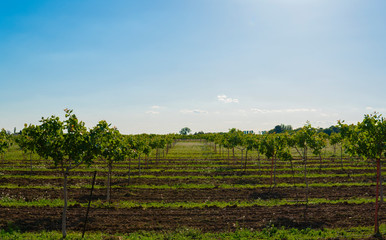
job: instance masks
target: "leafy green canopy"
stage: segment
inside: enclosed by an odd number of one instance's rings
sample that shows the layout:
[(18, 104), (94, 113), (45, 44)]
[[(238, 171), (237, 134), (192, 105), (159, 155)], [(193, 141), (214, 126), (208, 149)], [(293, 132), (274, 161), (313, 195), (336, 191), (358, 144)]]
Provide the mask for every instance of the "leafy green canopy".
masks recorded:
[(357, 154), (367, 159), (380, 159), (382, 155), (386, 156), (386, 122), (384, 117), (380, 114), (374, 113), (375, 114), (365, 115), (363, 121), (358, 123), (357, 125), (350, 125), (344, 124), (344, 121), (338, 123), (341, 129), (341, 133), (345, 140), (344, 144), (348, 152), (352, 154)]

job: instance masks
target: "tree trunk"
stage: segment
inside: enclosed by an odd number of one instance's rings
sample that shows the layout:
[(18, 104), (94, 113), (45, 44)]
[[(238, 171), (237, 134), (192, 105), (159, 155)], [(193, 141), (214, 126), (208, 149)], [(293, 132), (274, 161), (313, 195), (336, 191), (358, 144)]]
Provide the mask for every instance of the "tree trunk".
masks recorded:
[(276, 162), (277, 162), (275, 157), (273, 157), (274, 167), (274, 187), (276, 187)]
[(380, 179), (380, 205), (382, 205), (383, 201), (383, 184), (382, 169), (381, 171), (382, 167), (382, 162), (380, 161), (379, 169)]
[(273, 156), (271, 159), (271, 169), (270, 184), (271, 188), (272, 187), (273, 179), (273, 175), (274, 161)]
[(246, 154), (244, 164), (244, 172), (246, 172), (247, 166), (248, 152), (248, 150), (246, 150)]
[(141, 159), (139, 154), (138, 159), (138, 168), (139, 172), (138, 173), (140, 177), (141, 174)]
[(110, 205), (111, 195), (111, 175), (112, 167), (112, 163), (110, 160), (108, 163), (108, 169), (107, 184), (107, 195), (106, 200)]
[(341, 158), (340, 156), (341, 160), (341, 166), (342, 172), (344, 170), (343, 163), (343, 147), (341, 144)]
[(304, 169), (305, 167), (304, 174), (306, 186), (306, 203), (308, 206), (308, 186), (307, 171), (307, 151), (305, 147), (304, 150), (304, 157), (303, 155), (304, 161)]
[(242, 151), (241, 158), (241, 162), (242, 164), (243, 156), (244, 149), (240, 150)]
[(380, 175), (380, 158), (377, 158), (376, 162), (377, 166), (377, 176), (376, 191), (376, 195), (375, 212), (375, 234), (379, 234), (379, 225), (378, 218), (379, 206), (378, 199), (379, 195)]
[(295, 173), (294, 171), (292, 159), (290, 159), (291, 168), (293, 179), (292, 177), (293, 181), (293, 185), (295, 190), (296, 197), (296, 201), (298, 199), (297, 194), (296, 188), (295, 175), (294, 177)]
[(67, 179), (69, 172), (69, 167), (67, 167), (65, 171), (63, 169), (63, 197), (64, 203), (62, 217), (62, 238), (65, 239), (66, 237), (66, 220), (67, 202)]
[(131, 170), (131, 158), (129, 158), (129, 165), (128, 178), (128, 186), (130, 184), (130, 180)]
[(304, 221), (307, 222), (307, 217), (308, 203), (308, 199), (309, 191), (308, 187), (307, 172), (307, 149), (305, 146), (303, 155), (304, 163), (304, 168), (305, 166), (304, 174), (306, 186), (306, 201), (304, 213)]
[(30, 169), (32, 175), (32, 151), (30, 154)]

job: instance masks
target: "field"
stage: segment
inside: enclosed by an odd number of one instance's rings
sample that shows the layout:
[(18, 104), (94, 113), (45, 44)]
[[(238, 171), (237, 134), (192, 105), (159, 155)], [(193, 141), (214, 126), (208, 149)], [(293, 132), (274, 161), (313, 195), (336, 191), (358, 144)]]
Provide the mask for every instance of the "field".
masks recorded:
[[(69, 181), (69, 205), (67, 220), (70, 237), (77, 238), (83, 229), (94, 171), (97, 171), (86, 235), (92, 239), (101, 239), (114, 235), (123, 239), (140, 237), (152, 239), (185, 238), (227, 239), (254, 238), (304, 238), (315, 239), (334, 238), (338, 239), (353, 238), (371, 238), (373, 230), (375, 193), (375, 164), (358, 159), (344, 157), (343, 161), (332, 156), (331, 148), (324, 152), (322, 161), (319, 157), (309, 155), (307, 170), (309, 200), (307, 205), (305, 199), (307, 190), (304, 177), (304, 166), (299, 156), (294, 161), (294, 172), (290, 166), (290, 162), (276, 160), (276, 186), (271, 185), (271, 161), (253, 152), (248, 155), (247, 167), (244, 171), (241, 151), (237, 149), (235, 160), (225, 152), (223, 154), (215, 153), (212, 146), (202, 141), (179, 141), (170, 151), (159, 158), (141, 159), (140, 164), (137, 158), (113, 164), (112, 203), (106, 203), (106, 190), (105, 186), (107, 171), (106, 164), (101, 160), (89, 167), (83, 166), (70, 172)], [(5, 239), (20, 238), (58, 238), (61, 225), (62, 200), (62, 176), (49, 160), (40, 160), (34, 154), (31, 160), (14, 146), (1, 162), (0, 169), (0, 221), (1, 237)], [(386, 221), (386, 209), (381, 207), (379, 214), (381, 223)], [(382, 224), (381, 233), (386, 234), (386, 226)]]

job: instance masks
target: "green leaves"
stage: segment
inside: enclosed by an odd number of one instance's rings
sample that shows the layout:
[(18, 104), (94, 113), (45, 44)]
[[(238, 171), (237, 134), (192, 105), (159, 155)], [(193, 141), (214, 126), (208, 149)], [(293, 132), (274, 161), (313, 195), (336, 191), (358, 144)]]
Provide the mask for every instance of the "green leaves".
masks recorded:
[(61, 121), (59, 117), (54, 116), (40, 119), (41, 125), (36, 126), (32, 125), (26, 125), (17, 141), (20, 146), (24, 149), (32, 152), (36, 152), (41, 156), (47, 159), (52, 158), (56, 166), (60, 165), (63, 168), (67, 167), (70, 169), (83, 162), (90, 163), (93, 157), (92, 145), (90, 141), (90, 136), (85, 126), (84, 122), (78, 120), (77, 115), (72, 114), (72, 110), (65, 109), (66, 120)]
[(9, 148), (12, 143), (12, 139), (10, 134), (4, 129), (3, 128), (0, 132), (0, 154), (6, 153), (4, 152)]
[(365, 115), (363, 121), (358, 123), (357, 125), (348, 125), (343, 122), (338, 122), (339, 127), (341, 131), (342, 136), (344, 139), (344, 144), (349, 153), (353, 154), (357, 154), (365, 158), (373, 159), (377, 159), (381, 158), (383, 154), (386, 154), (386, 123), (385, 119), (380, 114), (374, 113), (375, 114)]
[(111, 128), (109, 124), (105, 120), (101, 120), (93, 129), (90, 130), (90, 137), (94, 147), (94, 153), (99, 156), (107, 160), (108, 162), (124, 160), (127, 155), (128, 157), (128, 144), (123, 137), (115, 127)]
[(243, 142), (243, 137), (244, 133), (240, 130), (233, 128), (232, 129), (231, 128), (227, 134), (225, 134), (225, 142), (226, 142), (228, 147), (231, 148), (233, 148), (237, 146), (241, 146)]
[(273, 133), (274, 134), (269, 134), (263, 135), (263, 137), (261, 141), (261, 152), (269, 159), (276, 156), (278, 146), (277, 145), (277, 135)]
[(25, 128), (21, 131), (21, 133), (15, 140), (16, 142), (19, 146), (25, 153), (29, 151), (32, 152), (36, 152), (37, 143), (36, 141), (39, 134), (40, 129), (39, 126), (31, 125), (27, 126), (27, 124), (25, 124)]

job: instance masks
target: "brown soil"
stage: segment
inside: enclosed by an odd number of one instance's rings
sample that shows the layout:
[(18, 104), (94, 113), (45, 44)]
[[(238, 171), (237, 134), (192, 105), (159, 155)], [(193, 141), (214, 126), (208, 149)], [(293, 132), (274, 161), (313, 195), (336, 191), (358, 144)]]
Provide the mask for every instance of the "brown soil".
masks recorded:
[[(145, 209), (140, 208), (124, 209), (116, 209), (112, 208), (104, 209), (91, 209), (88, 230), (93, 231), (102, 231), (108, 233), (127, 233), (142, 230), (159, 230), (166, 231), (184, 227), (197, 228), (203, 231), (219, 231), (234, 230), (241, 227), (246, 228), (260, 229), (270, 225), (300, 228), (310, 227), (315, 228), (345, 228), (372, 225), (374, 204), (338, 204), (332, 205), (323, 204), (309, 206), (305, 220), (304, 215), (305, 206), (255, 207), (231, 207), (223, 208), (212, 207), (200, 209), (196, 208), (192, 209), (151, 208)], [(6, 228), (10, 225), (23, 231), (60, 230), (60, 224), (61, 208), (24, 208), (8, 208), (0, 207), (0, 228)], [(68, 210), (68, 230), (82, 231), (82, 229), (86, 208), (73, 207)], [(381, 208), (380, 215), (385, 220), (386, 211)]]
[[(252, 201), (258, 199), (297, 199), (302, 200), (305, 198), (306, 188), (277, 188), (271, 189), (267, 188), (245, 189), (162, 189), (140, 189), (112, 188), (112, 201), (119, 201), (154, 202), (181, 202), (190, 201), (194, 202), (217, 201)], [(332, 200), (353, 198), (356, 197), (375, 198), (375, 187), (363, 186), (354, 186), (350, 187), (309, 188), (309, 198), (324, 198)], [(30, 201), (43, 198), (48, 199), (62, 198), (62, 191), (53, 189), (32, 189), (0, 189), (1, 196), (8, 196), (17, 199), (23, 199)], [(69, 199), (79, 202), (87, 202), (89, 198), (90, 189), (69, 189)], [(106, 193), (106, 189), (94, 189), (93, 196), (93, 200), (105, 200)]]

